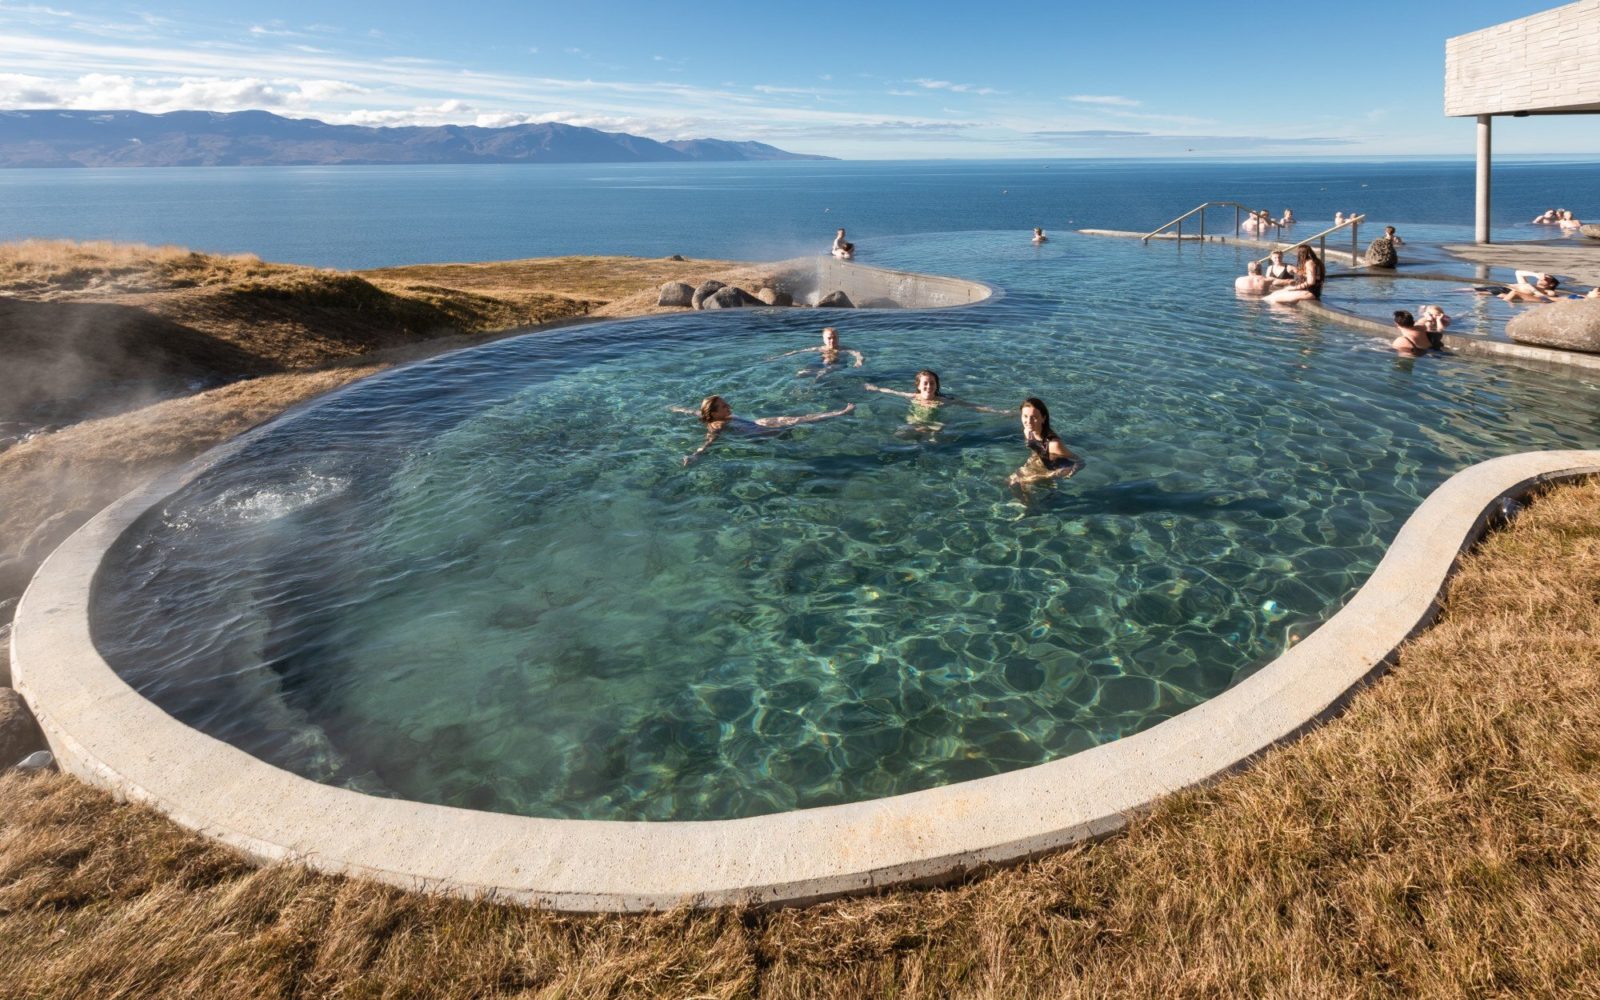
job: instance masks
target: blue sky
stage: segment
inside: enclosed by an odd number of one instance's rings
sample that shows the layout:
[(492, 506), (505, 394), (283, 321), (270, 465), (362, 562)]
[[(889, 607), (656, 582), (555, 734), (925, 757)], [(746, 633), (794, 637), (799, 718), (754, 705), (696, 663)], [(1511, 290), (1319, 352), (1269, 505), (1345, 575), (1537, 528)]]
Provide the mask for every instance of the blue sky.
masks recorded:
[[(1521, 0), (1351, 0), (1335, 3), (966, 3), (806, 3), (779, 8), (757, 3), (407, 3), (137, 4), (45, 0), (0, 4), (0, 108), (245, 109), (358, 124), (509, 124), (527, 121), (564, 121), (663, 139), (705, 137), (763, 140), (792, 150), (856, 158), (1470, 154), (1473, 124), (1441, 113), (1444, 38), (1555, 6)], [(1498, 153), (1600, 153), (1600, 117), (1497, 120)]]

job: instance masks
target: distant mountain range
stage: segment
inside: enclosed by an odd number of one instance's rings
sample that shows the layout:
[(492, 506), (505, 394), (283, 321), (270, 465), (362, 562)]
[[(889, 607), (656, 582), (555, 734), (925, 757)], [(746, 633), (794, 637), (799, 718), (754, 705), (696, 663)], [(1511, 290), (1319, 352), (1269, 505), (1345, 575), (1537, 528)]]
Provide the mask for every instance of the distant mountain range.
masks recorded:
[(126, 111), (0, 110), (0, 167), (81, 167), (406, 164), (663, 162), (782, 160), (823, 160), (829, 157), (791, 153), (763, 143), (700, 139), (665, 142), (560, 123), (528, 124), (497, 128), (458, 126), (377, 127), (332, 125), (317, 120), (285, 118), (265, 111), (220, 112), (184, 111), (155, 115)]

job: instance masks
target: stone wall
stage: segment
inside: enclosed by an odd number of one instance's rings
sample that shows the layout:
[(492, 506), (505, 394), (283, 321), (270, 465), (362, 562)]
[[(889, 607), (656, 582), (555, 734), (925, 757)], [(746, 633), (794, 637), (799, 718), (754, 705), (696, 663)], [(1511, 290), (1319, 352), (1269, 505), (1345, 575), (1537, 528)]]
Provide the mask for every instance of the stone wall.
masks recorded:
[(1449, 116), (1514, 113), (1519, 111), (1600, 109), (1600, 0), (1580, 1), (1446, 40), (1444, 113)]

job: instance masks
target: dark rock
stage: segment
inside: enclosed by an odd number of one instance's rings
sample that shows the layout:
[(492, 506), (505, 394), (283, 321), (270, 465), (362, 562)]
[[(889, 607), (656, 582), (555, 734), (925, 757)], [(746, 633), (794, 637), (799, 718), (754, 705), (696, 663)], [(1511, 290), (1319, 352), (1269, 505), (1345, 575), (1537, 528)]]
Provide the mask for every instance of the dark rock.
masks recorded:
[(36, 751), (47, 748), (44, 737), (28, 706), (20, 694), (10, 688), (0, 689), (0, 770), (8, 770)]
[(695, 289), (687, 283), (679, 281), (673, 281), (662, 284), (658, 297), (658, 306), (669, 306), (688, 307), (693, 304)]
[(708, 280), (701, 283), (694, 291), (691, 301), (692, 306), (697, 309), (701, 308), (703, 300), (721, 288), (725, 287), (724, 283), (713, 280)]
[(685, 258), (681, 255), (675, 254), (668, 259), (675, 262), (684, 262)]
[(854, 308), (854, 304), (842, 290), (836, 290), (820, 298), (817, 303), (818, 308)]
[(1584, 224), (1579, 227), (1579, 231), (1583, 236), (1598, 240), (1600, 240), (1600, 224)]
[(788, 291), (777, 290), (770, 287), (763, 287), (756, 292), (756, 297), (763, 303), (770, 306), (783, 307), (793, 306), (793, 297)]
[(739, 308), (762, 304), (761, 301), (744, 290), (733, 286), (726, 286), (717, 290), (702, 300), (700, 309), (711, 309)]
[(1506, 325), (1507, 335), (1516, 343), (1574, 351), (1600, 353), (1600, 298), (1562, 301), (1536, 306), (1513, 317)]
[(1379, 237), (1370, 243), (1366, 256), (1366, 264), (1370, 267), (1387, 268), (1391, 269), (1396, 267), (1398, 263), (1398, 256), (1396, 248), (1392, 240), (1387, 237)]
[(92, 517), (92, 512), (83, 510), (73, 510), (54, 513), (38, 526), (28, 537), (20, 549), (19, 557), (23, 563), (36, 566), (42, 563), (63, 541)]

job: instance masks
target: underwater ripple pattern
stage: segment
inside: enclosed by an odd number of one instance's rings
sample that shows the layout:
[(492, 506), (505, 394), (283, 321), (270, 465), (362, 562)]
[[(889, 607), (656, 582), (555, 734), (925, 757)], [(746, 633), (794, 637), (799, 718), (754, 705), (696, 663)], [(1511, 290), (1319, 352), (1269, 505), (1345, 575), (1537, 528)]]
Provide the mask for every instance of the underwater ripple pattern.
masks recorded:
[[(1475, 361), (1396, 358), (1365, 335), (1231, 294), (1245, 254), (1232, 247), (1161, 247), (1066, 236), (1037, 249), (1012, 234), (962, 234), (862, 246), (867, 262), (979, 277), (1006, 289), (996, 302), (947, 312), (834, 313), (845, 343), (867, 354), (865, 367), (797, 378), (803, 358), (766, 359), (813, 342), (825, 317), (802, 311), (699, 314), (568, 329), (475, 348), (363, 382), (268, 428), (143, 518), (116, 546), (95, 590), (95, 641), (128, 681), (180, 719), (283, 768), (371, 793), (530, 815), (616, 819), (721, 819), (895, 794), (1041, 763), (1141, 730), (1225, 690), (1339, 608), (1422, 497), (1456, 469), (1509, 451), (1597, 444), (1600, 400), (1592, 385)], [(1087, 468), (1071, 481), (1016, 493), (1003, 480), (1023, 459), (1015, 418), (947, 408), (931, 419), (860, 383), (906, 387), (922, 366), (938, 369), (949, 392), (1001, 407), (1038, 394)], [(856, 402), (855, 414), (764, 441), (723, 439), (693, 468), (679, 462), (702, 438), (695, 419), (669, 412), (714, 390), (748, 415), (809, 412)]]

